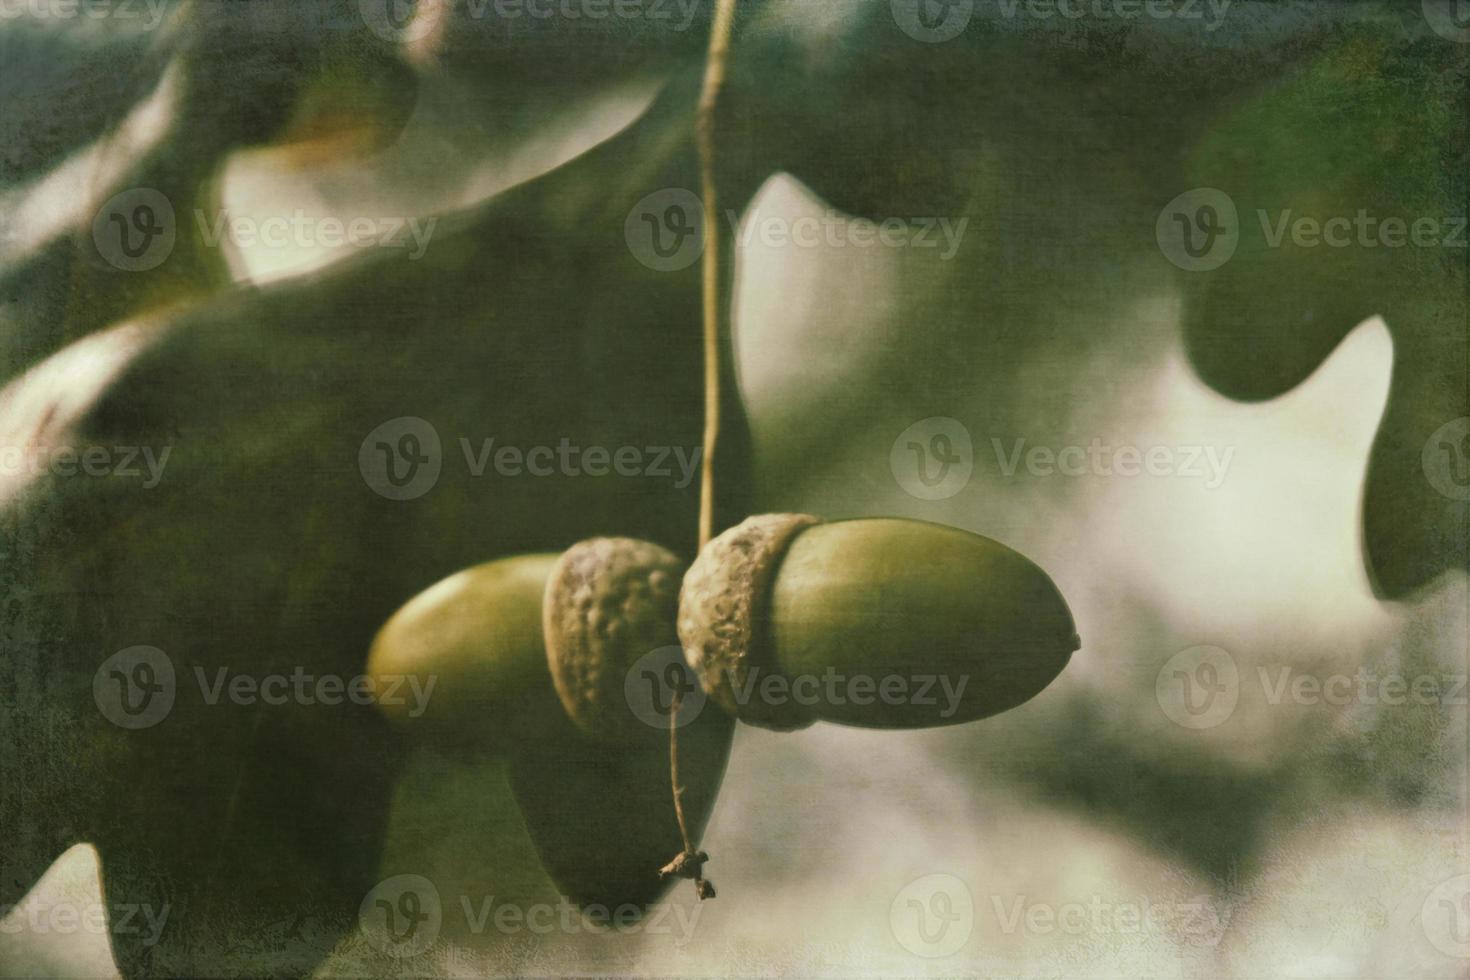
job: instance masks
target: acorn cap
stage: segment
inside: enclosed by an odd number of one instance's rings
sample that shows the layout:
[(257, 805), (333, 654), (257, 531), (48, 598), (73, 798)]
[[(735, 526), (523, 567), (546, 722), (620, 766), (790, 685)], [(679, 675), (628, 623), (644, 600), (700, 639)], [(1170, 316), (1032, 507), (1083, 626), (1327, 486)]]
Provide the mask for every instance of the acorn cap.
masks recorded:
[(803, 514), (770, 514), (753, 516), (708, 542), (685, 575), (679, 600), (678, 635), (690, 664), (707, 694), (729, 714), (751, 724), (784, 732), (806, 727), (817, 720), (809, 709), (787, 698), (780, 703), (765, 703), (757, 694), (762, 679), (780, 671), (759, 626), (766, 621), (772, 579), (790, 542), (805, 529), (821, 523), (821, 518)]
[(547, 659), (555, 689), (568, 716), (585, 733), (600, 737), (615, 737), (646, 728), (629, 709), (624, 693), (626, 674), (636, 661), (653, 651), (677, 644), (675, 625), (682, 563), (673, 553), (653, 543), (636, 539), (603, 537), (585, 540), (569, 548), (556, 563), (547, 581), (542, 610)]

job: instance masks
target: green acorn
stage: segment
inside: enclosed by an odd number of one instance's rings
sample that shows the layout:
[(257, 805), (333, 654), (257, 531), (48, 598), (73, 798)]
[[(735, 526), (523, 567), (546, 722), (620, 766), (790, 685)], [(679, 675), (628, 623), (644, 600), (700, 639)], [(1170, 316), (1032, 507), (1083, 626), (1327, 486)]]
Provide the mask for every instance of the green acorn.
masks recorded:
[[(560, 556), (555, 554), (528, 554), (489, 562), (449, 576), (410, 599), (381, 628), (370, 649), (367, 670), (379, 695), (378, 708), (408, 734), (441, 750), (497, 753), (514, 748), (560, 710), (546, 671), (541, 604), (547, 581)], [(381, 695), (401, 686), (396, 678), (416, 677), (422, 690), (433, 680), (432, 694), (422, 706)]]
[(1046, 574), (1022, 555), (990, 539), (950, 527), (908, 520), (868, 519), (825, 524), (808, 515), (780, 514), (755, 516), (708, 543), (686, 575), (680, 598), (679, 636), (705, 691), (732, 716), (774, 730), (793, 730), (821, 720), (872, 728), (916, 728), (967, 723), (1016, 707), (1038, 694), (1058, 675), (1080, 644), (1067, 604)]
[[(388, 690), (395, 676), (418, 675), (421, 688), (434, 678), (433, 694), (415, 715), (401, 704), (379, 706), (405, 732), (445, 750), (501, 755), (507, 759), (510, 784), (544, 867), (563, 894), (580, 905), (647, 905), (666, 889), (656, 869), (683, 846), (670, 791), (668, 718), (635, 713), (627, 701), (627, 675), (644, 657), (675, 644), (676, 595), (683, 564), (660, 546), (630, 539), (600, 538), (582, 542), (562, 554), (525, 555), (487, 563), (450, 576), (411, 599), (382, 628), (370, 651), (368, 670), (379, 692)], [(733, 723), (719, 711), (705, 711), (681, 723), (682, 805), (692, 831), (698, 833), (711, 812), (733, 735)]]

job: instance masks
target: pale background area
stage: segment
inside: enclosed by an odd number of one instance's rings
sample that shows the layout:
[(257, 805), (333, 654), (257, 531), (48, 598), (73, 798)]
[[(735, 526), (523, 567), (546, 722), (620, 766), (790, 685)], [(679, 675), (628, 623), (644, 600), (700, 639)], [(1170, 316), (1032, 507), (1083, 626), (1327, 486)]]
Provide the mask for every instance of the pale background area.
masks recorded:
[[(1244, 406), (1212, 393), (1194, 376), (1181, 349), (1174, 278), (1158, 254), (1117, 257), (1117, 289), (1086, 307), (1086, 320), (1033, 347), (1003, 386), (982, 371), (962, 397), (934, 405), (925, 392), (886, 392), (876, 410), (857, 378), (901, 344), (933, 343), (936, 318), (981, 332), (981, 315), (935, 296), (978, 253), (963, 249), (947, 267), (934, 251), (773, 248), (754, 240), (740, 252), (736, 336), (767, 509), (805, 509), (832, 517), (902, 514), (987, 533), (1033, 558), (1054, 577), (1073, 609), (1084, 645), (1060, 679), (1029, 705), (986, 722), (943, 731), (887, 734), (821, 725), (787, 736), (741, 727), (705, 845), (721, 897), (699, 909), (691, 934), (633, 937), (457, 935), (446, 927), (445, 947), (404, 965), (405, 974), (855, 975), (1465, 977), (1470, 962), (1441, 952), (1451, 926), (1431, 893), (1470, 868), (1465, 825), (1466, 707), (1270, 704), (1256, 669), (1351, 675), (1357, 668), (1463, 676), (1466, 669), (1467, 579), (1453, 574), (1399, 605), (1373, 598), (1359, 551), (1359, 501), (1370, 444), (1384, 407), (1394, 349), (1381, 321), (1365, 321), (1305, 384), (1273, 402)], [(532, 142), (427, 182), (424, 157), (283, 174), (266, 155), (239, 157), (228, 171), (226, 206), (245, 215), (312, 205), (402, 214), (412, 206), (402, 188), (433, 185), (437, 207), (460, 206), (549, 167), (616, 129), (646, 101), (648, 90), (631, 85)], [(412, 870), (434, 878), (448, 908), (506, 891), (544, 891), (494, 772), (425, 758), (395, 817), (384, 873)], [(1225, 481), (1211, 490), (1197, 477), (1005, 476), (990, 443), (1085, 447), (1095, 436), (1112, 445), (1234, 447)], [(891, 444), (912, 423), (934, 414), (960, 419), (975, 440), (974, 475), (961, 493), (941, 502), (906, 494), (889, 467)], [(1171, 722), (1156, 698), (1156, 677), (1172, 655), (1203, 643), (1227, 649), (1243, 678), (1235, 714), (1213, 729), (1189, 730)], [(890, 924), (891, 905), (910, 881), (936, 873), (960, 879), (973, 899), (973, 934), (955, 955), (929, 959), (906, 950)], [(1205, 925), (1066, 929), (1007, 928), (1018, 901), (1024, 907), (1191, 906)], [(22, 973), (113, 976), (104, 935), (35, 936)], [(31, 896), (42, 901), (98, 902), (94, 854), (80, 845), (56, 863)], [(822, 215), (826, 206), (793, 179), (774, 178), (746, 217)], [(276, 250), (235, 255), (236, 271), (262, 281), (325, 263), (334, 255)], [(804, 444), (805, 419), (850, 408), (858, 423)], [(491, 882), (474, 857), (492, 848), (513, 854), (502, 877)], [(429, 129), (454, 111), (430, 91), (420, 110)], [(321, 973), (356, 972), (349, 943)], [(978, 214), (966, 240), (995, 234)], [(1470, 939), (1470, 907), (1455, 920)], [(687, 887), (672, 900), (692, 907)]]

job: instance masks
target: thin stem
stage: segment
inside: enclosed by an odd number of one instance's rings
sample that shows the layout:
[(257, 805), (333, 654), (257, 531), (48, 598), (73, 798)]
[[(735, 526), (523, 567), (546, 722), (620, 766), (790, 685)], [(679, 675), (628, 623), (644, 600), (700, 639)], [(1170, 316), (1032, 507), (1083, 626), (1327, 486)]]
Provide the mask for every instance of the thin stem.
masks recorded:
[[(702, 270), (702, 294), (705, 414), (698, 535), (699, 548), (703, 548), (713, 536), (714, 494), (714, 462), (720, 427), (720, 308), (722, 297), (719, 221), (715, 159), (716, 110), (726, 77), (736, 0), (717, 0), (712, 26), (705, 74), (696, 118), (696, 134), (701, 176), (705, 241)], [(675, 812), (684, 850), (670, 867), (682, 866), (693, 875), (700, 900), (714, 897), (714, 887), (703, 878), (702, 865), (707, 856), (695, 850), (682, 804), (683, 789), (679, 772), (678, 730), (684, 690), (676, 687), (670, 706), (670, 781)]]
[(683, 691), (681, 687), (676, 687), (672, 698), (670, 712), (670, 768), (675, 812), (685, 852), (691, 854), (694, 850), (682, 804), (682, 789), (679, 778), (678, 740), (679, 716), (682, 705)]
[(726, 78), (736, 0), (718, 0), (714, 14), (706, 67), (697, 116), (697, 138), (701, 174), (705, 240), (702, 269), (705, 414), (699, 520), (699, 544), (701, 548), (712, 538), (714, 503), (714, 463), (720, 427), (720, 330), (719, 313), (722, 294), (720, 286), (720, 245), (717, 185), (715, 170), (716, 136), (716, 111)]

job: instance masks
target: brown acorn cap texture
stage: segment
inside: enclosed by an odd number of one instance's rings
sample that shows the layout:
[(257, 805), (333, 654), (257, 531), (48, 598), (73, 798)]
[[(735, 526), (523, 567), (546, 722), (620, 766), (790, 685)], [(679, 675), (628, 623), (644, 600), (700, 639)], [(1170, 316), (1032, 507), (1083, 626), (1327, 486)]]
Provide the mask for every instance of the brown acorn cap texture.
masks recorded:
[(595, 538), (579, 542), (563, 554), (551, 571), (543, 601), (543, 627), (549, 667), (557, 693), (570, 719), (585, 733), (606, 737), (649, 730), (632, 713), (625, 699), (625, 677), (632, 665), (649, 652), (678, 643), (675, 628), (679, 583), (684, 564), (671, 552), (653, 543), (629, 538)]
[(730, 715), (752, 724), (782, 732), (808, 727), (815, 719), (808, 708), (788, 699), (784, 704), (764, 704), (759, 695), (761, 679), (780, 670), (774, 658), (764, 646), (762, 624), (767, 623), (771, 584), (789, 543), (804, 530), (822, 522), (820, 518), (803, 514), (766, 514), (751, 517), (707, 543), (685, 576), (679, 601), (678, 634), (686, 654), (706, 693)]

